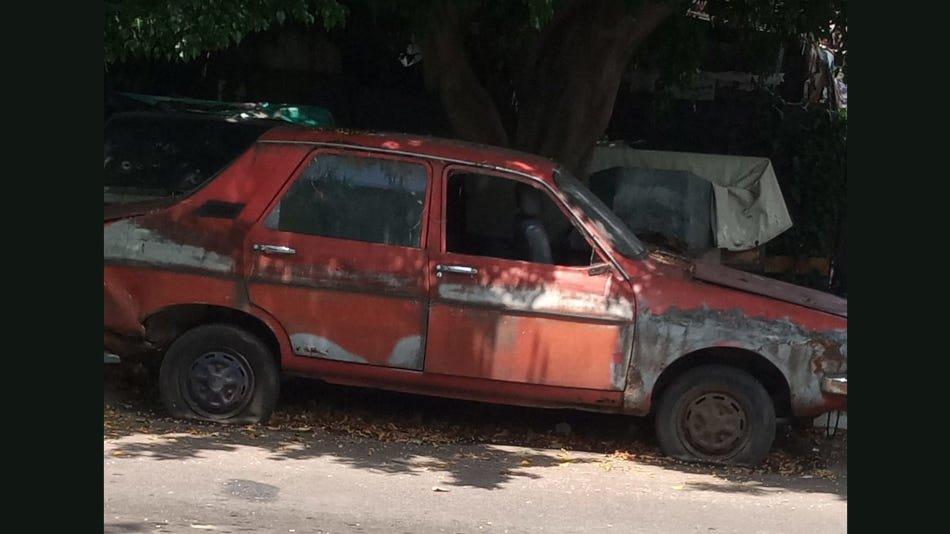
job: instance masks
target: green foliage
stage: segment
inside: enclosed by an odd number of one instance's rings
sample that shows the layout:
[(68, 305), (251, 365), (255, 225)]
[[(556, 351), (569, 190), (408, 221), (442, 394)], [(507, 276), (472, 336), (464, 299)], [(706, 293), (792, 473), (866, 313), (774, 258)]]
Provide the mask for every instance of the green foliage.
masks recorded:
[(718, 24), (741, 29), (750, 29), (777, 34), (783, 37), (808, 33), (816, 35), (827, 34), (829, 22), (834, 22), (842, 26), (846, 19), (847, 0), (788, 0), (765, 2), (761, 0), (719, 0), (709, 2), (707, 11)]
[(530, 26), (536, 30), (540, 29), (546, 25), (554, 15), (555, 7), (555, 0), (524, 0), (529, 12), (528, 18)]
[(292, 20), (310, 24), (321, 18), (326, 29), (344, 24), (348, 9), (337, 0), (167, 0), (160, 2), (145, 0), (106, 0), (104, 36), (105, 65), (134, 58), (142, 58), (189, 61), (209, 51), (219, 50), (238, 43), (247, 35)]
[(689, 86), (690, 80), (699, 70), (747, 72), (767, 76), (776, 72), (782, 47), (794, 37), (805, 35), (828, 37), (829, 21), (846, 28), (846, 0), (784, 0), (780, 2), (764, 2), (760, 0), (718, 0), (707, 4), (706, 13), (712, 17), (709, 21), (685, 16), (686, 9), (682, 2), (676, 7), (679, 15), (671, 17), (651, 35), (634, 60), (638, 69), (656, 72), (658, 76), (656, 89), (660, 107), (674, 105), (661, 100), (672, 100), (674, 88)]
[[(148, 0), (106, 0), (104, 41), (105, 65), (134, 58), (142, 58), (188, 61), (210, 51), (219, 50), (238, 43), (246, 36), (289, 21), (297, 21), (309, 24), (321, 19), (326, 30), (344, 24), (350, 11), (347, 0), (166, 0), (159, 2)], [(715, 24), (745, 31), (756, 29), (760, 38), (768, 33), (781, 36), (826, 30), (829, 20), (840, 20), (844, 15), (847, 0), (785, 0), (781, 2), (762, 2), (758, 0), (726, 0), (708, 3)], [(705, 52), (704, 40), (708, 24), (698, 24), (684, 15), (689, 4), (688, 0), (666, 0), (673, 3), (678, 16), (673, 16), (661, 31), (671, 37), (659, 39), (665, 43), (658, 48), (666, 70), (679, 74), (691, 71)], [(538, 31), (570, 2), (563, 0), (522, 0), (517, 2), (486, 0), (455, 0), (456, 8), (473, 15), (486, 14), (497, 19), (500, 12), (509, 19), (505, 25), (508, 29), (530, 28)], [(433, 0), (363, 0), (375, 16), (398, 18), (409, 35), (424, 33), (428, 14), (432, 12)], [(644, 0), (625, 0), (629, 9), (633, 10)], [(747, 50), (760, 50), (761, 46), (753, 41), (748, 43)]]
[(784, 189), (799, 208), (794, 227), (783, 236), (783, 241), (789, 252), (799, 255), (829, 256), (833, 254), (838, 230), (845, 217), (847, 182), (847, 115), (817, 108), (786, 116), (778, 142), (782, 144), (782, 152), (789, 155), (790, 165), (789, 183)]
[(674, 16), (656, 30), (638, 57), (642, 65), (654, 70), (659, 74), (658, 87), (662, 94), (669, 88), (686, 83), (700, 68), (709, 57), (712, 27), (707, 22), (684, 16)]

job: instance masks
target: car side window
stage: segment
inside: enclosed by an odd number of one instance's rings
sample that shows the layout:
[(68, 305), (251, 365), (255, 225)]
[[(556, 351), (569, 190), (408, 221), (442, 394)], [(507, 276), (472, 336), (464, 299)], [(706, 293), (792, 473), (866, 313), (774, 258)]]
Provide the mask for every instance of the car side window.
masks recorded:
[(421, 244), (422, 217), (427, 183), (427, 169), (423, 165), (404, 161), (335, 154), (322, 154), (315, 157), (265, 220), (265, 227), (276, 230), (303, 234), (419, 248)]
[(446, 196), (446, 252), (526, 261), (536, 263), (572, 266), (590, 265), (592, 256), (592, 249), (546, 192), (529, 184), (489, 174), (455, 171), (448, 176)]

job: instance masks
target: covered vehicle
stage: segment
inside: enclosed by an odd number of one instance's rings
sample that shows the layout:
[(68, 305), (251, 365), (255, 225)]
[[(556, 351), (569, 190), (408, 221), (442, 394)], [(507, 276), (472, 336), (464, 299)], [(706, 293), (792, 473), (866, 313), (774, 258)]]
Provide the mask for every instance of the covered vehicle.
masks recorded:
[(198, 188), (146, 207), (130, 205), (107, 214), (104, 227), (105, 341), (108, 350), (125, 358), (161, 358), (160, 387), (165, 407), (175, 416), (226, 422), (264, 421), (276, 406), (280, 374), (304, 375), (330, 382), (497, 403), (654, 416), (658, 439), (665, 454), (686, 459), (731, 464), (757, 464), (767, 455), (774, 437), (776, 417), (806, 417), (847, 407), (847, 319), (841, 302), (816, 306), (805, 297), (794, 302), (766, 296), (759, 286), (701, 273), (684, 258), (650, 253), (610, 209), (575, 178), (548, 159), (504, 149), (407, 134), (377, 134), (283, 126), (266, 131), (221, 172)]
[(694, 257), (714, 248), (732, 251), (743, 251), (759, 247), (793, 226), (772, 164), (769, 158), (637, 149), (621, 145), (595, 146), (588, 168), (590, 188), (614, 210), (627, 225), (639, 235), (662, 236), (661, 240)]

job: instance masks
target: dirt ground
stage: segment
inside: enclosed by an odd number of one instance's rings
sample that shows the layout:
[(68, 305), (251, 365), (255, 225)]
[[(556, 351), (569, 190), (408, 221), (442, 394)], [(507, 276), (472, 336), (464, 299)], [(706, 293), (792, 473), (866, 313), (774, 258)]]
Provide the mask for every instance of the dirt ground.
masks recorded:
[(651, 421), (644, 419), (567, 410), (546, 410), (485, 404), (402, 394), (357, 388), (344, 388), (304, 379), (284, 380), (278, 409), (265, 425), (231, 426), (175, 420), (165, 416), (159, 399), (156, 377), (137, 364), (121, 363), (104, 365), (104, 439), (119, 438), (136, 433), (187, 433), (254, 440), (275, 432), (288, 432), (300, 437), (318, 431), (361, 441), (436, 446), (447, 444), (483, 444), (537, 447), (602, 454), (614, 460), (627, 460), (649, 465), (666, 466), (674, 464), (681, 470), (698, 472), (729, 472), (734, 475), (772, 475), (833, 481), (847, 490), (847, 431), (840, 429), (832, 433), (819, 428), (797, 429), (788, 424), (779, 425), (772, 452), (762, 466), (755, 468), (728, 468), (686, 464), (661, 456), (653, 436)]

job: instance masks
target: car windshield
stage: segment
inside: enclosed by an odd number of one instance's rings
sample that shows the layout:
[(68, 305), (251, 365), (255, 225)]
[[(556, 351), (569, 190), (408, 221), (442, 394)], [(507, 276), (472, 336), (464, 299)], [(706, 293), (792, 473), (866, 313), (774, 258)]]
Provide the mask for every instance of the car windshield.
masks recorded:
[(104, 138), (104, 200), (106, 204), (158, 199), (180, 196), (199, 188), (247, 149), (262, 133), (274, 125), (255, 122), (229, 122), (221, 119), (181, 114), (124, 113), (113, 116), (105, 125)]
[(596, 196), (581, 182), (563, 168), (559, 168), (554, 174), (555, 181), (563, 192), (567, 195), (569, 203), (576, 209), (584, 214), (610, 242), (611, 246), (618, 252), (624, 256), (633, 259), (642, 259), (647, 252), (643, 244), (618, 216), (600, 199)]

